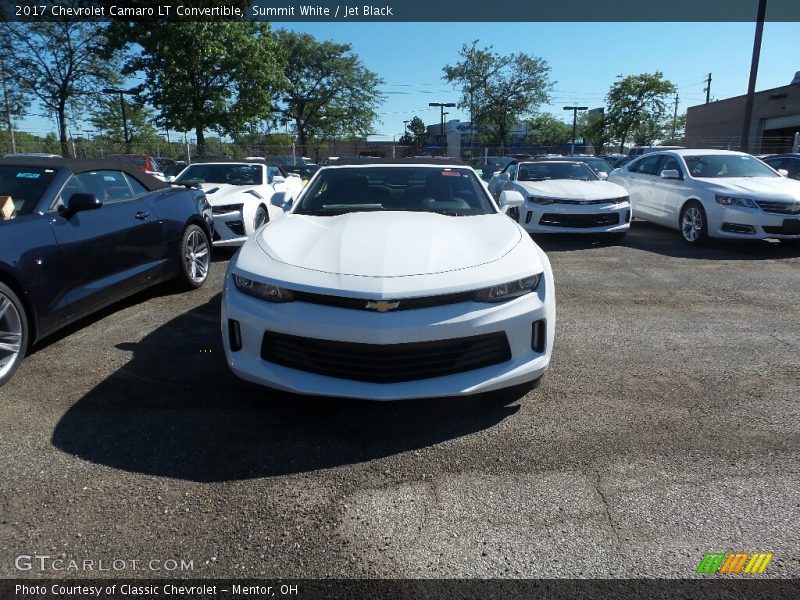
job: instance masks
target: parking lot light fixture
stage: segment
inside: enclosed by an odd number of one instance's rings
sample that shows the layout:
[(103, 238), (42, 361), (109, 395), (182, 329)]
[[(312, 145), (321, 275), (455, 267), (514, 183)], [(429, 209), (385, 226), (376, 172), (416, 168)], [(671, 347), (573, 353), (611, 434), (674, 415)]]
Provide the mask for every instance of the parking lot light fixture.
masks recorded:
[(116, 88), (105, 88), (101, 91), (107, 94), (118, 94), (119, 96), (122, 115), (125, 150), (126, 155), (130, 153), (130, 145), (131, 143), (128, 131), (126, 109), (124, 99), (124, 95), (133, 95), (137, 92), (133, 90), (124, 90)]
[(583, 111), (588, 110), (588, 106), (566, 106), (562, 109), (573, 111), (573, 118), (572, 137), (571, 150), (570, 155), (574, 156), (575, 152), (576, 127), (577, 117), (577, 111)]
[(428, 106), (435, 107), (440, 107), (440, 143), (442, 150), (443, 156), (445, 153), (444, 149), (445, 143), (444, 117), (445, 115), (444, 108), (452, 108), (456, 107), (456, 103), (441, 103), (431, 102)]

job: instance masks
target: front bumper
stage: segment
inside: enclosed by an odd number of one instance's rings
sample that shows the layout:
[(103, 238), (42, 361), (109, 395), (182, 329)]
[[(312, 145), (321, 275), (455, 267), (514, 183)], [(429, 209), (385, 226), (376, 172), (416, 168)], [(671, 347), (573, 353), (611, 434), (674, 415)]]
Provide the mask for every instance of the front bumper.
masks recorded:
[(708, 215), (709, 221), (708, 228), (710, 237), (738, 239), (764, 239), (768, 238), (785, 239), (800, 239), (800, 215), (769, 213), (761, 209), (738, 207), (719, 207)]
[(519, 210), (519, 222), (528, 233), (583, 233), (587, 234), (604, 233), (619, 233), (628, 231), (630, 227), (631, 211), (629, 202), (579, 205), (575, 204), (555, 204), (542, 205), (527, 201)]
[[(549, 366), (555, 327), (555, 308), (552, 276), (546, 273), (536, 292), (504, 303), (490, 304), (467, 302), (435, 307), (385, 313), (378, 313), (298, 302), (274, 304), (242, 294), (233, 285), (230, 274), (226, 278), (222, 306), (222, 336), (227, 362), (233, 373), (244, 380), (282, 390), (301, 394), (381, 400), (468, 395), (496, 390), (533, 381), (542, 376)], [(445, 340), (502, 332), (507, 337), (511, 358), (501, 363), (449, 375), (391, 383), (377, 383), (328, 376), (287, 367), (262, 359), (262, 343), (266, 332), (340, 342), (387, 345)], [(541, 320), (546, 322), (543, 348), (532, 350), (532, 323)], [(240, 333), (241, 349), (232, 352), (229, 331), (229, 319), (237, 321)]]
[(233, 211), (220, 214), (216, 213), (213, 215), (214, 227), (213, 245), (218, 247), (235, 246), (239, 246), (243, 244), (247, 238), (244, 219), (242, 211)]

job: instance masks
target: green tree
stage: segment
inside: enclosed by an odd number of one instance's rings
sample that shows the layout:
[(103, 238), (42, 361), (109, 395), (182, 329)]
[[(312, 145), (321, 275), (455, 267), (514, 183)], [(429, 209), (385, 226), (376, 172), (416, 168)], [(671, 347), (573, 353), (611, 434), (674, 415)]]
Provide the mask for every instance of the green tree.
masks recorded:
[(377, 88), (384, 82), (380, 77), (366, 68), (352, 51), (350, 44), (341, 44), (328, 41), (319, 42), (309, 34), (281, 30), (277, 32), (279, 41), (286, 54), (285, 76), (289, 84), (277, 111), (293, 123), (302, 154), (306, 154), (309, 139), (363, 138), (371, 133), (377, 116), (375, 109), (384, 100)]
[(206, 153), (206, 131), (211, 130), (223, 134), (231, 134), (245, 130), (247, 126), (269, 115), (272, 97), (284, 84), (282, 58), (277, 42), (268, 24), (249, 22), (218, 22), (116, 23), (111, 26), (114, 33), (111, 49), (122, 47), (129, 49), (124, 75), (143, 72), (146, 82), (139, 87), (144, 97), (157, 111), (156, 124), (180, 131), (194, 131), (199, 155)]
[(607, 104), (606, 117), (613, 137), (618, 141), (620, 152), (623, 152), (625, 143), (631, 134), (637, 131), (640, 139), (650, 138), (658, 124), (662, 122), (667, 111), (666, 104), (667, 96), (675, 93), (675, 85), (664, 78), (662, 73), (658, 71), (652, 74), (646, 73), (624, 77), (614, 83), (607, 94)]
[(591, 144), (594, 148), (595, 154), (599, 154), (603, 152), (608, 144), (610, 144), (612, 137), (611, 131), (607, 117), (604, 113), (584, 112), (578, 116), (578, 130), (586, 143)]
[(541, 114), (527, 121), (528, 129), (528, 140), (533, 144), (549, 147), (557, 147), (571, 141), (571, 136), (572, 132), (571, 127), (550, 114)]
[(111, 57), (103, 54), (101, 50), (105, 41), (102, 28), (93, 23), (44, 21), (27, 23), (9, 22), (0, 24), (0, 52), (5, 58), (5, 65), (9, 78), (17, 83), (21, 91), (36, 98), (44, 109), (55, 114), (58, 122), (61, 154), (65, 156), (69, 154), (68, 135), (68, 111), (72, 109), (79, 110), (86, 102), (88, 95), (115, 81), (117, 77)]
[[(118, 95), (109, 96), (105, 95), (100, 97), (96, 104), (89, 111), (89, 121), (98, 135), (114, 141), (121, 141), (124, 145), (125, 137), (122, 112)], [(143, 104), (125, 99), (126, 105), (125, 113), (130, 144), (142, 147), (146, 147), (161, 139), (157, 130), (153, 125), (154, 111)]]
[(461, 87), (460, 109), (469, 109), (472, 120), (485, 139), (503, 148), (510, 138), (512, 127), (523, 117), (535, 111), (538, 106), (548, 101), (552, 84), (550, 80), (550, 68), (544, 59), (520, 53), (503, 56), (493, 51), (491, 46), (479, 49), (477, 39), (470, 45), (463, 45), (459, 53), (462, 60), (454, 65), (447, 65), (443, 68), (445, 80)]
[(414, 116), (409, 122), (405, 133), (399, 140), (399, 144), (406, 146), (405, 154), (408, 156), (415, 156), (420, 154), (423, 146), (427, 140), (427, 127), (420, 117)]

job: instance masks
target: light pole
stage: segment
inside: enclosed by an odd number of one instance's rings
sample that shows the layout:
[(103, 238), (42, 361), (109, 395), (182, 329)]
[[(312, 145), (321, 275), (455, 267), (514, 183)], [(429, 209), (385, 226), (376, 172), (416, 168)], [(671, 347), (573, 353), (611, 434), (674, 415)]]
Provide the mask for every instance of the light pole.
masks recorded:
[(588, 107), (584, 106), (567, 106), (562, 108), (565, 110), (569, 110), (573, 111), (573, 121), (572, 134), (571, 155), (574, 156), (576, 134), (577, 112), (582, 111), (588, 110)]
[(756, 22), (756, 28), (754, 40), (748, 89), (745, 104), (745, 110), (742, 127), (740, 151), (750, 153), (750, 128), (752, 117), (756, 80), (758, 71), (760, 55), (767, 0), (759, 0)]
[(124, 95), (134, 95), (136, 92), (132, 90), (124, 90), (116, 88), (106, 88), (101, 91), (108, 94), (119, 94), (120, 103), (122, 115), (124, 133), (125, 153), (130, 154), (130, 140), (128, 131), (126, 109), (124, 99)]
[(444, 130), (444, 117), (445, 115), (444, 108), (451, 108), (456, 107), (456, 103), (437, 103), (433, 102), (428, 105), (434, 107), (439, 107), (441, 116), (440, 119), (440, 142), (444, 156), (445, 135)]

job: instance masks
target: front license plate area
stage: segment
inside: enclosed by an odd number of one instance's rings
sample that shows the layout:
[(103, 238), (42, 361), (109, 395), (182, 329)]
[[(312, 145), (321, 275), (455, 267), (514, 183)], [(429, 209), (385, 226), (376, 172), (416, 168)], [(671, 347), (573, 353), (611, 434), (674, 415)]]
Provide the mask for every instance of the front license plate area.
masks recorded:
[(783, 229), (786, 234), (800, 234), (800, 219), (785, 219), (783, 223)]

